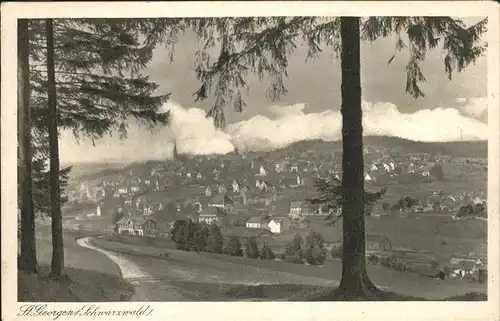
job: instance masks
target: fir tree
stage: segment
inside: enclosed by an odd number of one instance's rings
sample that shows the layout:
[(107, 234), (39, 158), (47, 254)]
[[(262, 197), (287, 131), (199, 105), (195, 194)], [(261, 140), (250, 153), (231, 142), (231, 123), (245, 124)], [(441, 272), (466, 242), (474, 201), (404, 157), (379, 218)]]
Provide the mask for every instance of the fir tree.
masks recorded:
[(324, 263), (326, 255), (326, 252), (324, 248), (324, 240), (323, 236), (319, 233), (314, 231), (312, 231), (307, 235), (306, 240), (304, 255), (305, 259), (312, 265), (319, 265)]
[(260, 252), (260, 258), (266, 260), (273, 260), (275, 259), (275, 255), (272, 250), (268, 245), (269, 244), (265, 243), (262, 248)]
[(302, 263), (303, 255), (303, 251), (302, 246), (304, 242), (303, 238), (297, 233), (294, 237), (287, 245), (284, 255), (284, 259), (287, 261), (295, 263)]
[(208, 241), (209, 231), (208, 227), (207, 226), (203, 226), (196, 231), (195, 238), (196, 248), (194, 249), (198, 252), (206, 250)]
[(220, 228), (216, 223), (212, 223), (209, 228), (209, 235), (207, 241), (207, 249), (209, 252), (216, 253), (222, 253), (223, 249), (223, 242), (224, 242), (223, 238), (221, 234)]
[(33, 200), (33, 193), (31, 137), (32, 125), (30, 100), (29, 71), (29, 40), (27, 36), (28, 32), (28, 20), (20, 19), (18, 22), (18, 123), (19, 146), (18, 150), (19, 196), (19, 207), (21, 213), (19, 231), (21, 243), (20, 244), (20, 255), (18, 265), (20, 269), (33, 273), (37, 272), (36, 242), (35, 239), (35, 212)]
[(258, 248), (257, 241), (255, 237), (250, 237), (247, 242), (245, 246), (245, 253), (247, 257), (254, 258), (254, 259), (259, 258), (260, 253)]
[(30, 51), (30, 78), (33, 91), (30, 103), (34, 108), (33, 121), (47, 127), (50, 151), (50, 187), (53, 246), (53, 255), (51, 274), (55, 277), (61, 276), (64, 264), (62, 228), (60, 172), (58, 154), (58, 138), (59, 128), (73, 131), (75, 137), (88, 136), (93, 140), (113, 131), (118, 131), (122, 138), (126, 136), (127, 121), (132, 118), (152, 124), (167, 122), (168, 113), (159, 110), (169, 95), (152, 96), (157, 86), (138, 72), (152, 59), (152, 52), (156, 44), (167, 33), (165, 20), (159, 20), (107, 19), (68, 19), (54, 20), (31, 20), (29, 25)]

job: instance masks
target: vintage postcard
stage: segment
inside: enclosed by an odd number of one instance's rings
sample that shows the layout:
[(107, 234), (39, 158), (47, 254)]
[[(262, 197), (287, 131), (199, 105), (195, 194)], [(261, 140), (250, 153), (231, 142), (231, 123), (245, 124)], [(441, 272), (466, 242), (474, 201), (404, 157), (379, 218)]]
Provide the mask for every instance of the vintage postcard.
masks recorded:
[(450, 320), (499, 320), (499, 7), (497, 2), (264, 2), (137, 2), (2, 3), (1, 209), (2, 213), (2, 320), (65, 320), (120, 317), (128, 319), (183, 320), (362, 320), (381, 319)]

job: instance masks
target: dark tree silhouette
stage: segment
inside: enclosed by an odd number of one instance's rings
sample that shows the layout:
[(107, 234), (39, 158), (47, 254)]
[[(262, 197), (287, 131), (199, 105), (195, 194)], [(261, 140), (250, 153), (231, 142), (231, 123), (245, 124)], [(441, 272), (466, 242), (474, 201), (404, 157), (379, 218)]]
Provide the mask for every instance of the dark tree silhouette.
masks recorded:
[(33, 199), (33, 193), (31, 139), (31, 110), (30, 106), (29, 57), (28, 20), (20, 19), (18, 21), (18, 123), (19, 146), (18, 150), (19, 160), (19, 174), (20, 196), (19, 200), (21, 213), (20, 220), (20, 249), (19, 268), (28, 272), (37, 273), (36, 241), (35, 240), (35, 215)]

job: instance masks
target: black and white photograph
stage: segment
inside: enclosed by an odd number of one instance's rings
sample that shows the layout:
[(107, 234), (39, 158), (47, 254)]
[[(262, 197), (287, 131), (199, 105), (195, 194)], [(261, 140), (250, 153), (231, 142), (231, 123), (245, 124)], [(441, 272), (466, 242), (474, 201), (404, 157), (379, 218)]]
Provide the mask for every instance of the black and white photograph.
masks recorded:
[[(7, 269), (17, 288), (9, 292), (21, 308), (13, 311), (14, 318), (50, 315), (41, 306), (21, 303), (93, 303), (114, 302), (122, 308), (138, 302), (309, 302), (336, 301), (489, 302), (498, 295), (498, 175), (498, 146), (492, 144), (492, 134), (498, 129), (498, 87), (498, 63), (491, 65), (492, 53), (498, 58), (498, 33), (497, 4), (477, 2), (480, 14), (443, 15), (444, 10), (427, 14), (379, 14), (368, 10), (335, 14), (334, 7), (322, 14), (279, 11), (288, 5), (268, 3), (270, 11), (245, 9), (244, 3), (219, 3), (221, 15), (187, 15), (167, 10), (151, 12), (151, 16), (121, 14), (89, 2), (84, 5), (90, 14), (57, 12), (58, 3), (45, 3), (41, 16), (22, 16), (22, 4), (2, 5), (2, 33), (7, 22), (12, 30), (8, 44), (2, 35), (2, 69), (9, 64), (8, 87), (2, 71), (2, 231), (10, 230), (9, 259), (2, 257), (2, 284)], [(78, 313), (96, 313), (99, 308), (90, 304)], [(225, 6), (240, 7), (239, 14), (223, 11)], [(213, 9), (216, 3), (191, 3)], [(18, 18), (3, 19), (15, 11)]]

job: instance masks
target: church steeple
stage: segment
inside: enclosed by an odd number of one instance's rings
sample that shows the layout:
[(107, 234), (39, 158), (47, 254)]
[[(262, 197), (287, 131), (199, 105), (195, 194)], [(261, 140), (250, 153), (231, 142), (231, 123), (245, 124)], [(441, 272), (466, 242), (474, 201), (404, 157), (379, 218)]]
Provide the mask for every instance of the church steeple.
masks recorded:
[(173, 154), (173, 158), (174, 160), (178, 159), (177, 143), (176, 139), (174, 139)]

